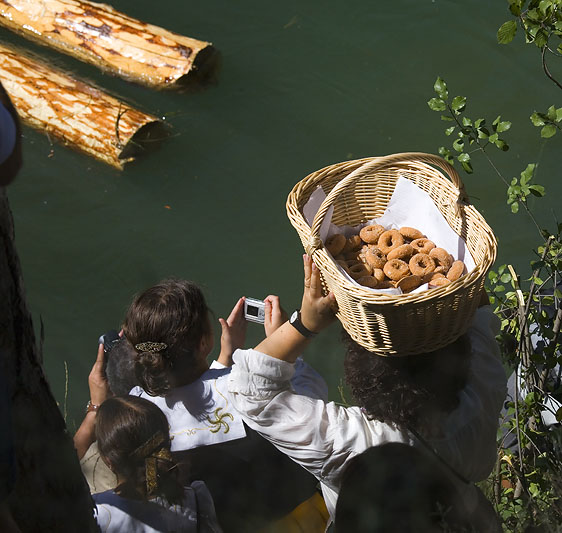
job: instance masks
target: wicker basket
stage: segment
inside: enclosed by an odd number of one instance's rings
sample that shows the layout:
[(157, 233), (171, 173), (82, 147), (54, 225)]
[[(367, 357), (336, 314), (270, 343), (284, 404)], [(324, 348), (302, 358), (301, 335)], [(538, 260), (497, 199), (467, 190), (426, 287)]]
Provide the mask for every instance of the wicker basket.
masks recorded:
[[(461, 179), (453, 167), (440, 157), (422, 153), (402, 153), (381, 157), (376, 157), (338, 163), (312, 173), (297, 184), (288, 196), (287, 205), (288, 217), (298, 233), (306, 251), (313, 259), (320, 271), (324, 287), (334, 293), (338, 304), (338, 317), (343, 326), (353, 339), (371, 352), (385, 356), (406, 355), (431, 351), (451, 343), (464, 333), (478, 305), (486, 274), (496, 258), (497, 242), (491, 229), (477, 210), (469, 204)], [(318, 232), (329, 208), (334, 205), (332, 222), (338, 226), (349, 225), (354, 226), (382, 215), (391, 197), (399, 177), (409, 179), (428, 194), (451, 228), (464, 240), (476, 266), (471, 272), (446, 286), (425, 291), (398, 295), (383, 294), (354, 284), (343, 275), (325, 248)], [(304, 218), (301, 210), (319, 184), (327, 195), (310, 227)], [(451, 180), (446, 178), (441, 171), (445, 171)]]

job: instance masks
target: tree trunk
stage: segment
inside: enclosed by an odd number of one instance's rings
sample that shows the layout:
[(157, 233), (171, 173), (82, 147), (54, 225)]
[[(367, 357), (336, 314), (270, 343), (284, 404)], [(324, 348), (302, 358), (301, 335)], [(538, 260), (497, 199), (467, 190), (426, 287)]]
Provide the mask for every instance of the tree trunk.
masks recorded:
[(13, 220), (4, 188), (0, 188), (0, 371), (5, 379), (12, 402), (13, 430), (17, 473), (16, 482), (8, 502), (12, 513), (22, 532), (80, 532), (85, 533), (98, 531), (93, 515), (93, 504), (86, 481), (83, 477), (71, 437), (68, 433), (43, 371), (41, 358), (36, 344), (31, 317), (25, 301), (20, 264), (14, 244)]
[[(211, 48), (210, 43), (192, 39), (134, 19), (115, 10), (111, 6), (82, 0), (0, 0), (0, 24), (42, 44), (47, 45), (132, 81), (157, 88), (169, 87), (179, 82), (199, 66), (195, 63), (204, 62)], [(205, 54), (198, 55), (205, 49)]]
[(0, 78), (21, 119), (29, 126), (44, 131), (68, 145), (115, 167), (120, 169), (146, 146), (148, 141), (157, 141), (165, 135), (158, 118), (135, 109), (100, 90), (77, 80), (34, 59), (11, 47), (0, 45)]

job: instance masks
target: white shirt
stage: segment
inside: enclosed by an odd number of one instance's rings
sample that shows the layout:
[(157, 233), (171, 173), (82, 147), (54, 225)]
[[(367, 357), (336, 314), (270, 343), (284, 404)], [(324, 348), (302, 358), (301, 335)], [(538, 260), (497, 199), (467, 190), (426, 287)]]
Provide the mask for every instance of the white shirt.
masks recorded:
[[(129, 394), (144, 398), (154, 403), (164, 412), (170, 425), (171, 451), (175, 452), (243, 438), (246, 434), (242, 417), (234, 408), (227, 392), (227, 378), (231, 368), (214, 361), (202, 376), (190, 384), (173, 389), (164, 396), (150, 396), (140, 387), (134, 387)], [(322, 377), (300, 358), (295, 365), (291, 383), (295, 391), (306, 396), (327, 400), (328, 388)]]
[[(370, 447), (390, 442), (398, 442), (414, 445), (420, 445), (416, 438), (407, 431), (376, 420), (370, 420), (359, 407), (345, 407), (295, 394), (289, 384), (295, 368), (292, 364), (253, 350), (237, 350), (234, 354), (234, 367), (227, 381), (232, 404), (243, 416), (246, 423), (269, 440), (282, 451), (317, 477), (320, 481), (328, 510), (333, 518), (342, 474), (347, 461)], [(496, 435), (500, 410), (506, 394), (506, 376), (500, 360), (495, 335), (499, 329), (499, 321), (488, 305), (477, 310), (468, 332), (472, 349), (471, 366), (466, 386), (460, 393), (460, 405), (443, 420), (442, 431), (444, 438), (428, 442), (450, 466), (470, 481), (486, 479), (496, 460)]]
[(203, 481), (194, 481), (190, 486), (184, 488), (184, 500), (182, 506), (176, 505), (171, 506), (160, 498), (149, 501), (135, 500), (121, 497), (112, 490), (92, 495), (96, 505), (95, 516), (102, 533), (157, 533), (161, 532), (194, 533), (221, 533), (222, 531), (216, 519), (214, 503), (208, 490)]

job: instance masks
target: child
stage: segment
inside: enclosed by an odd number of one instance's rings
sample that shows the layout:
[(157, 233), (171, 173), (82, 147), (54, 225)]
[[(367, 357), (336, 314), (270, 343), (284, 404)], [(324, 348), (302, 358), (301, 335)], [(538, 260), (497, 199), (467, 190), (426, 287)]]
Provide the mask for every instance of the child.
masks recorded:
[(96, 518), (103, 532), (135, 531), (140, 532), (221, 532), (215, 514), (213, 501), (204, 483), (197, 480), (188, 485), (186, 476), (171, 457), (167, 420), (161, 411), (152, 403), (140, 398), (130, 396), (109, 398), (99, 407), (95, 425), (96, 438), (102, 459), (117, 476), (118, 484), (115, 489), (92, 495), (96, 505)]

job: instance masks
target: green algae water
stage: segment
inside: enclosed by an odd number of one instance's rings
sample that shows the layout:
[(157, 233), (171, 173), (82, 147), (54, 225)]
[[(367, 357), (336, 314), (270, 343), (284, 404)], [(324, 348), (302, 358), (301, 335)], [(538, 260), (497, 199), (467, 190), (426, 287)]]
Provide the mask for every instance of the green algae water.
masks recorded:
[[(44, 364), (52, 389), (72, 429), (80, 422), (89, 394), (86, 378), (95, 359), (98, 335), (119, 325), (133, 294), (168, 276), (185, 277), (202, 285), (215, 316), (226, 316), (240, 295), (262, 298), (277, 293), (288, 312), (299, 306), (302, 283), (302, 246), (285, 213), (285, 198), (295, 183), (312, 171), (343, 160), (408, 151), (434, 152), (450, 140), (442, 134), (447, 124), (427, 107), (437, 75), (446, 80), (451, 94), (468, 96), (467, 115), (492, 120), (499, 114), (514, 125), (505, 135), (512, 149), (506, 154), (492, 152), (501, 171), (508, 177), (518, 176), (529, 162), (540, 163), (536, 181), (546, 186), (548, 198), (540, 200), (539, 221), (550, 225), (561, 199), (560, 134), (547, 142), (529, 122), (529, 114), (560, 102), (560, 91), (542, 75), (539, 51), (522, 43), (519, 35), (509, 47), (496, 44), (496, 30), (509, 16), (506, 2), (477, 0), (315, 1), (255, 2), (144, 2), (117, 0), (111, 5), (127, 14), (184, 35), (212, 42), (221, 55), (215, 83), (194, 92), (154, 91), (101, 73), (94, 67), (31, 44), (3, 29), (0, 38), (38, 52), (52, 63), (89, 80), (146, 111), (166, 119), (171, 134), (160, 147), (120, 172), (68, 149), (27, 127), (24, 132), (25, 167), (9, 190), (28, 299), (37, 331), (44, 322)], [(475, 175), (461, 174), (471, 199), (494, 229), (499, 241), (498, 265), (508, 262), (527, 273), (530, 249), (537, 244), (536, 231), (524, 215), (509, 215), (504, 186), (481, 157), (474, 157)], [(306, 356), (328, 381), (331, 397), (339, 402), (343, 360), (337, 325), (313, 341)], [(262, 327), (248, 324), (248, 346), (261, 339)]]

